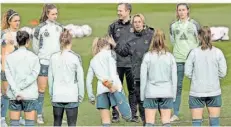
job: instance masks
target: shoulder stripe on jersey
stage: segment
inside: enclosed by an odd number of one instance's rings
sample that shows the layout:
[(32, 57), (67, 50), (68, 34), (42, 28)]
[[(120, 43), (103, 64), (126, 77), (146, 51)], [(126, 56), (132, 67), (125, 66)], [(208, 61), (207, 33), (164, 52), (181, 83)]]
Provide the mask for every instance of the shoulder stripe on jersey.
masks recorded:
[(34, 35), (34, 36), (37, 40), (39, 37), (39, 33), (41, 28), (47, 24), (48, 23), (44, 22), (40, 24), (35, 28)]

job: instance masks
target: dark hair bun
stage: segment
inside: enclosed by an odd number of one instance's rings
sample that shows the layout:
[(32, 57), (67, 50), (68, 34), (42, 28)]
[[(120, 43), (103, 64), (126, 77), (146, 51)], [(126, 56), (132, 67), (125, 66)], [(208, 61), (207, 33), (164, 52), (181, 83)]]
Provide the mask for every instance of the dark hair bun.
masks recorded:
[(9, 14), (17, 13), (12, 9), (10, 9), (6, 12)]
[(25, 45), (30, 36), (29, 35), (26, 31), (18, 31), (16, 37), (17, 43), (18, 41), (19, 46), (21, 46)]

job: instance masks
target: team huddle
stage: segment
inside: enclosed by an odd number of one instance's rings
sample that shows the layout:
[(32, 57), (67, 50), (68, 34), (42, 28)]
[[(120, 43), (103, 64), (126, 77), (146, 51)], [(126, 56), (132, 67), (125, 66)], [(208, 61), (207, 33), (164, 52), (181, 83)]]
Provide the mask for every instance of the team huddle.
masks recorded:
[[(1, 86), (2, 90), (1, 95), (1, 126), (7, 126), (5, 118), (9, 108), (10, 126), (34, 126), (36, 118), (38, 124), (44, 124), (43, 110), (44, 94), (48, 86), (51, 103), (53, 107), (54, 126), (61, 126), (63, 118), (64, 111), (66, 111), (67, 121), (68, 126), (77, 126), (78, 108), (84, 99), (85, 89), (85, 83), (89, 101), (92, 104), (100, 111), (102, 126), (110, 126), (111, 122), (119, 122), (120, 116), (128, 122), (139, 122), (139, 118), (136, 111), (139, 110), (139, 115), (144, 126), (155, 126), (155, 117), (157, 112), (159, 112), (163, 126), (171, 126), (171, 122), (179, 120), (179, 112), (181, 101), (182, 86), (184, 75), (191, 80), (191, 84), (188, 103), (192, 116), (192, 126), (202, 126), (203, 110), (206, 105), (209, 113), (209, 126), (219, 126), (220, 122), (219, 118), (222, 104), (220, 83), (220, 79), (225, 77), (227, 72), (227, 66), (225, 58), (221, 50), (213, 46), (211, 42), (211, 32), (208, 26), (201, 27), (197, 22), (189, 17), (189, 5), (184, 3), (177, 4), (176, 9), (177, 20), (170, 25), (170, 39), (173, 46), (173, 53), (171, 53), (166, 45), (166, 37), (164, 32), (160, 29), (155, 29), (145, 24), (145, 17), (141, 14), (131, 15), (132, 8), (131, 4), (125, 3), (119, 3), (117, 9), (118, 19), (109, 25), (108, 33), (104, 36), (95, 38), (92, 43), (92, 52), (93, 58), (91, 59), (87, 73), (86, 81), (84, 84), (84, 73), (80, 55), (72, 51), (72, 34), (59, 23), (57, 21), (58, 12), (57, 7), (53, 4), (44, 4), (43, 11), (40, 20), (40, 24), (36, 27), (32, 37), (25, 31), (19, 31), (20, 21), (20, 17), (18, 13), (11, 9), (6, 12), (2, 17), (1, 50), (1, 77), (2, 81)], [(123, 88), (123, 79), (125, 75), (128, 91), (128, 101), (126, 98)], [(97, 86), (96, 95), (94, 95), (92, 84), (94, 76), (97, 78)], [(28, 50), (30, 46), (30, 40), (32, 40), (32, 51)], [(112, 108), (112, 120), (110, 113), (110, 108)], [(24, 119), (20, 116), (24, 111)]]

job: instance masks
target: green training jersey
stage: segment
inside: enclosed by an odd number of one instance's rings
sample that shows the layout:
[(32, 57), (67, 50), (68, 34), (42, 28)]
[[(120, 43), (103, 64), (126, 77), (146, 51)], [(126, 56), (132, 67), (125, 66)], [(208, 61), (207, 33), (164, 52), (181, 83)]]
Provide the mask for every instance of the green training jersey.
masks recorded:
[(173, 54), (176, 60), (176, 62), (185, 62), (189, 53), (192, 49), (197, 47), (199, 44), (198, 35), (198, 31), (200, 28), (199, 24), (194, 20), (192, 19), (188, 19), (187, 21), (183, 22), (179, 20), (174, 22), (170, 25), (170, 32), (171, 42), (172, 42), (174, 46), (173, 47)]

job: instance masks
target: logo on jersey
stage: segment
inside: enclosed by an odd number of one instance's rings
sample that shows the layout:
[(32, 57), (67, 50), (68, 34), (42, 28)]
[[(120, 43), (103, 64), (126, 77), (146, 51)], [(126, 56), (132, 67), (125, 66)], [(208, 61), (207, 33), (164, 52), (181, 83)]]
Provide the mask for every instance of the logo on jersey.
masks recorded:
[(187, 35), (186, 37), (185, 33), (182, 33), (181, 37), (180, 35), (180, 40), (188, 40)]

